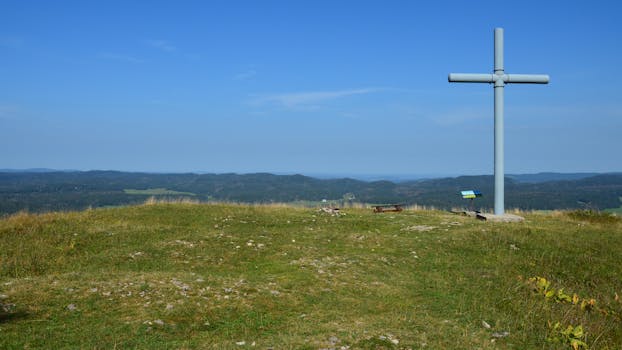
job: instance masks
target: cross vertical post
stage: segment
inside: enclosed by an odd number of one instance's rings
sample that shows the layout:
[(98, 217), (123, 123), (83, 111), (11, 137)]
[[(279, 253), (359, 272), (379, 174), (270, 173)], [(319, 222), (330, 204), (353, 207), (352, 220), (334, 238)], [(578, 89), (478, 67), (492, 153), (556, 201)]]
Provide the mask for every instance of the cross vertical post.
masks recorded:
[[(504, 212), (504, 84), (503, 79), (496, 79), (494, 85), (494, 214), (503, 216)], [(494, 73), (496, 77), (502, 77), (504, 74), (504, 65), (503, 60), (504, 56), (503, 47), (503, 28), (496, 28), (494, 31)]]
[(505, 215), (504, 204), (504, 88), (507, 83), (521, 83), (548, 84), (549, 80), (549, 75), (517, 74), (505, 74), (504, 67), (504, 47), (503, 28), (494, 28), (494, 69), (493, 74), (478, 74), (450, 73), (448, 77), (448, 82), (483, 83), (494, 83), (494, 215)]

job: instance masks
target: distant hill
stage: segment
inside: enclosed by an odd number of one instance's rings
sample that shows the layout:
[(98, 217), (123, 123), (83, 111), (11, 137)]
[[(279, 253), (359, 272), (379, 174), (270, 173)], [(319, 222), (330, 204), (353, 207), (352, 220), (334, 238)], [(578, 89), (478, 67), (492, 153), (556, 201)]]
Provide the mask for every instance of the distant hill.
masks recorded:
[(599, 173), (565, 173), (545, 172), (534, 174), (528, 174), (508, 175), (506, 176), (518, 182), (531, 183), (537, 183), (553, 181), (572, 180), (578, 180), (590, 177), (599, 175)]
[(0, 169), (0, 172), (19, 173), (40, 173), (59, 172), (72, 172), (77, 170), (60, 170), (45, 168), (31, 168), (29, 169)]
[[(0, 172), (0, 213), (12, 213), (22, 210), (35, 212), (83, 209), (89, 207), (114, 206), (141, 203), (151, 196), (172, 198), (188, 196), (200, 201), (223, 201), (263, 203), (305, 201), (318, 202), (324, 200), (341, 201), (344, 197), (353, 195), (355, 202), (416, 204), (446, 209), (468, 205), (459, 194), (459, 190), (474, 189), (481, 190), (485, 197), (476, 200), (476, 207), (489, 208), (493, 206), (493, 189), (494, 179), (492, 175), (470, 176), (399, 182), (383, 181), (369, 182), (347, 178), (335, 179), (319, 179), (302, 175), (277, 175), (266, 173), (244, 174), (163, 174), (108, 171), (35, 172)], [(506, 207), (526, 209), (562, 209), (587, 207), (600, 209), (620, 207), (620, 198), (622, 194), (622, 173), (587, 176), (569, 174), (563, 179), (565, 174), (537, 174), (531, 177), (524, 177), (520, 180), (513, 177), (506, 178)], [(554, 181), (543, 181), (547, 177), (558, 179)]]

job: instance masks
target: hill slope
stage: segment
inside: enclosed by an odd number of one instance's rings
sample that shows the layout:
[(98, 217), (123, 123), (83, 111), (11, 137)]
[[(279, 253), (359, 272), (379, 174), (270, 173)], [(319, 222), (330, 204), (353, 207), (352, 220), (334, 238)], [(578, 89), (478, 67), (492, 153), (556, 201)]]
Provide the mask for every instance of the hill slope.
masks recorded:
[[(342, 216), (324, 216), (312, 210), (263, 206), (183, 205), (162, 204), (41, 215), (19, 214), (0, 221), (0, 348), (114, 348), (308, 349), (331, 348), (370, 349), (438, 349), (547, 348), (559, 341), (558, 347), (570, 349), (570, 341), (581, 340), (594, 349), (618, 349), (622, 343), (622, 305), (616, 295), (622, 294), (621, 221), (598, 216), (528, 215), (525, 224), (492, 224), (439, 212), (406, 211), (395, 215), (373, 214), (367, 210), (349, 210)], [(527, 278), (544, 276), (553, 288), (571, 296), (576, 292), (577, 304), (543, 296)], [(562, 328), (582, 326), (586, 335), (570, 339), (553, 326), (558, 321)]]
[[(400, 203), (433, 206), (440, 209), (447, 209), (466, 205), (459, 194), (459, 190), (480, 189), (485, 195), (476, 201), (479, 208), (491, 208), (493, 204), (493, 176), (471, 176), (395, 183), (387, 181), (366, 182), (352, 179), (317, 179), (301, 175), (245, 174), (162, 174), (130, 173), (107, 171), (86, 172), (18, 173), (0, 173), (0, 213), (13, 213), (23, 210), (38, 212), (65, 210), (79, 210), (91, 207), (99, 207), (142, 203), (152, 195), (163, 197), (179, 197), (190, 196), (197, 201), (228, 201), (254, 203), (335, 200), (339, 201), (346, 196), (354, 195), (356, 201), (367, 203)], [(622, 174), (604, 174), (572, 180), (525, 183), (506, 178), (506, 207), (526, 209), (561, 209), (589, 207), (600, 209), (620, 207), (622, 195)]]
[(563, 173), (545, 172), (540, 173), (532, 174), (510, 174), (506, 176), (517, 182), (537, 183), (556, 181), (579, 180), (590, 177), (600, 175), (602, 174), (597, 173)]

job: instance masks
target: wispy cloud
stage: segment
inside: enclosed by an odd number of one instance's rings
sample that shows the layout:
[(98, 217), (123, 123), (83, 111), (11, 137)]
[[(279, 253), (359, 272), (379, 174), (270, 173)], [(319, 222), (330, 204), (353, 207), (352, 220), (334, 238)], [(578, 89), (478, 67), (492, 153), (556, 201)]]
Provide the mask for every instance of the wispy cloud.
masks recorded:
[(286, 93), (265, 95), (254, 98), (252, 102), (256, 104), (274, 104), (289, 108), (312, 105), (327, 101), (355, 95), (360, 95), (372, 93), (382, 90), (378, 88), (361, 88), (359, 89), (353, 89), (330, 91), (299, 92), (297, 93)]
[(98, 55), (98, 57), (104, 59), (124, 62), (137, 64), (140, 63), (144, 63), (144, 60), (135, 57), (130, 55), (114, 53), (102, 53)]
[(244, 72), (241, 72), (237, 74), (234, 76), (234, 80), (248, 80), (256, 76), (257, 75), (257, 71), (251, 69)]
[(177, 51), (177, 47), (168, 41), (164, 40), (149, 40), (148, 39), (147, 44), (154, 48), (164, 51), (168, 52), (172, 52)]

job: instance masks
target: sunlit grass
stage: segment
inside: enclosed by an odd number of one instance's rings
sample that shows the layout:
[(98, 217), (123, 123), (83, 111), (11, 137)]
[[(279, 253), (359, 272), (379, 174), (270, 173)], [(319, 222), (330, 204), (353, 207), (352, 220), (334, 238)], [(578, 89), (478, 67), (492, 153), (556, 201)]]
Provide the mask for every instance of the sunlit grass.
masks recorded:
[[(618, 349), (622, 343), (621, 305), (615, 294), (622, 295), (621, 223), (583, 220), (563, 212), (527, 214), (525, 223), (493, 224), (434, 210), (408, 210), (398, 213), (373, 214), (369, 209), (344, 209), (345, 215), (333, 216), (308, 209), (283, 206), (210, 205), (193, 203), (162, 203), (155, 200), (150, 205), (41, 215), (19, 214), (0, 220), (0, 348), (232, 348), (316, 349), (323, 348), (378, 349), (571, 348), (568, 344), (546, 341), (553, 335), (549, 323), (584, 326), (586, 343), (596, 349)], [(583, 310), (575, 305), (555, 303), (532, 291), (527, 279), (536, 276), (546, 277), (555, 288), (596, 300), (609, 314)]]

